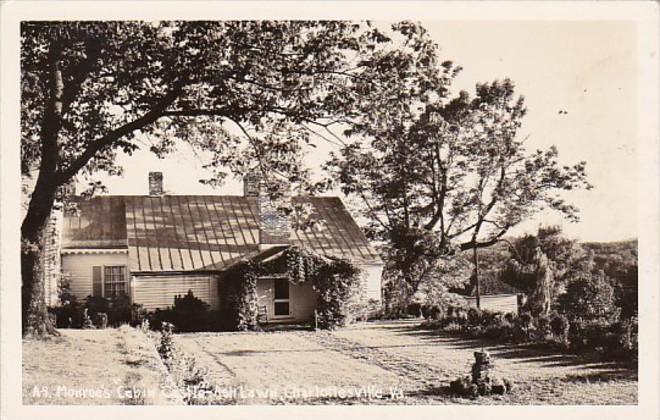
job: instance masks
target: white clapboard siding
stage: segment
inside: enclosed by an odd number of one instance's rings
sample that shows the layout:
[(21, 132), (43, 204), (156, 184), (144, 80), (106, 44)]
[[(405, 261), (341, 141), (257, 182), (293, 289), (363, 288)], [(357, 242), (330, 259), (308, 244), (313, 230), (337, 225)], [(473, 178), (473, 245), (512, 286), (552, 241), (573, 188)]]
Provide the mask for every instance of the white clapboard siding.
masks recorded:
[(364, 294), (363, 296), (368, 300), (375, 300), (380, 301), (382, 292), (381, 288), (382, 282), (381, 277), (382, 279), (383, 265), (381, 264), (364, 264), (359, 266), (361, 273), (362, 286)]
[[(495, 295), (484, 295), (480, 297), (480, 305), (481, 309), (499, 312), (510, 312), (517, 313), (518, 309), (518, 304), (517, 295), (513, 294), (499, 294)], [(469, 306), (476, 307), (476, 297), (463, 297)]]
[(139, 304), (143, 305), (144, 309), (151, 311), (157, 309), (166, 309), (173, 306), (175, 295), (186, 295), (190, 289), (196, 298), (198, 298), (210, 305), (211, 309), (218, 309), (217, 277), (209, 275), (174, 275), (170, 276), (135, 276), (132, 280), (132, 286), (133, 302)]
[(115, 250), (109, 250), (105, 253), (101, 250), (97, 250), (98, 253), (82, 254), (68, 254), (62, 255), (61, 265), (64, 276), (69, 279), (69, 286), (71, 291), (80, 301), (92, 294), (92, 267), (97, 266), (125, 266), (129, 263), (127, 253), (119, 253)]

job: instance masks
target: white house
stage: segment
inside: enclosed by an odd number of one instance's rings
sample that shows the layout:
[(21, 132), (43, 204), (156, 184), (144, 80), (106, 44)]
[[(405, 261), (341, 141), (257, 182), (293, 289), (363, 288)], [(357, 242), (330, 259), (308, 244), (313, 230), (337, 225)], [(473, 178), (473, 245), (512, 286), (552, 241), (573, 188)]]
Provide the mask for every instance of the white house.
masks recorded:
[[(61, 256), (62, 271), (69, 277), (71, 292), (81, 300), (90, 295), (108, 297), (125, 294), (148, 310), (163, 309), (172, 306), (176, 295), (183, 295), (190, 290), (214, 309), (219, 309), (223, 291), (222, 274), (228, 267), (247, 256), (256, 255), (270, 248), (296, 245), (305, 247), (323, 255), (346, 258), (360, 267), (363, 273), (363, 295), (369, 299), (381, 300), (382, 262), (338, 197), (291, 197), (293, 203), (309, 203), (320, 228), (293, 230), (271, 213), (257, 177), (245, 177), (243, 196), (215, 195), (167, 195), (162, 192), (162, 173), (152, 172), (150, 176), (150, 196), (101, 196), (86, 200), (78, 200), (77, 215), (65, 215), (62, 222)], [(316, 295), (309, 285), (293, 285), (284, 278), (265, 278), (258, 281), (259, 304), (268, 309), (269, 321), (306, 321), (312, 316), (316, 303)]]

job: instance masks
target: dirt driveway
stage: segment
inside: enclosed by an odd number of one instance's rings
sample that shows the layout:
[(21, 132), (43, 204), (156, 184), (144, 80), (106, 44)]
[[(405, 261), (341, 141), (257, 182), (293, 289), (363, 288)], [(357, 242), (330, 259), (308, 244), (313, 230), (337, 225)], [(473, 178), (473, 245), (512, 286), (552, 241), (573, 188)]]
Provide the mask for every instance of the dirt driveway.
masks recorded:
[[(397, 321), (366, 323), (332, 332), (283, 331), (260, 333), (213, 333), (177, 335), (176, 339), (184, 353), (194, 356), (198, 364), (208, 372), (208, 379), (235, 404), (256, 403), (353, 404), (357, 403), (388, 404), (635, 404), (637, 400), (637, 376), (634, 370), (615, 364), (568, 355), (549, 353), (519, 345), (497, 345), (482, 341), (457, 338), (418, 328), (419, 322)], [(449, 380), (469, 372), (473, 351), (483, 348), (491, 352), (495, 361), (497, 374), (514, 380), (518, 386), (512, 395), (468, 400), (453, 397), (448, 394)]]

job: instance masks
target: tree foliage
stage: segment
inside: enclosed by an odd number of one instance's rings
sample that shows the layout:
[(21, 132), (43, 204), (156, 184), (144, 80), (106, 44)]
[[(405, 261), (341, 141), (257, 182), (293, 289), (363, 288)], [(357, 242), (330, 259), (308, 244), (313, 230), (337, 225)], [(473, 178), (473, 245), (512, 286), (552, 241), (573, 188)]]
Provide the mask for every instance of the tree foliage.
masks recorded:
[(528, 152), (518, 134), (526, 110), (523, 97), (516, 95), (513, 82), (507, 80), (478, 84), (474, 96), (464, 91), (452, 97), (450, 84), (460, 69), (451, 62), (440, 60), (438, 47), (423, 30), (405, 31), (405, 48), (376, 55), (382, 64), (372, 68), (373, 77), (386, 82), (373, 88), (363, 90), (363, 112), (353, 120), (345, 133), (354, 139), (328, 162), (326, 169), (336, 177), (344, 193), (360, 200), (369, 221), (368, 233), (371, 238), (383, 240), (390, 244), (388, 259), (396, 262), (396, 269), (414, 293), (423, 275), (445, 256), (455, 255), (457, 251), (490, 246), (498, 241), (514, 226), (544, 208), (557, 210), (572, 220), (577, 220), (578, 210), (560, 196), (559, 191), (591, 187), (586, 180), (585, 161), (568, 167), (559, 163), (557, 148)]
[[(40, 262), (43, 247), (43, 228), (55, 204), (65, 198), (68, 184), (77, 178), (91, 177), (100, 170), (112, 175), (122, 174), (115, 158), (120, 151), (130, 154), (145, 144), (159, 157), (174, 149), (179, 140), (211, 152), (214, 176), (210, 183), (221, 182), (229, 170), (240, 173), (256, 160), (263, 171), (296, 182), (302, 182), (306, 174), (300, 163), (302, 148), (317, 129), (322, 131), (361, 110), (356, 104), (365, 89), (376, 82), (363, 74), (374, 64), (369, 57), (382, 48), (391, 48), (391, 39), (369, 24), (340, 21), (192, 21), (170, 22), (85, 21), (73, 22), (40, 21), (21, 23), (21, 126), (22, 170), (24, 177), (35, 177), (34, 187), (27, 191), (29, 202), (22, 226), (24, 331), (40, 334), (49, 331), (42, 298), (43, 272)], [(92, 187), (99, 190), (102, 186), (92, 179)]]
[(566, 285), (575, 275), (589, 270), (589, 260), (588, 255), (576, 241), (563, 237), (560, 226), (541, 226), (536, 235), (528, 234), (508, 242), (510, 246), (508, 259), (504, 260), (500, 274), (502, 281), (515, 287), (524, 292), (529, 297), (525, 306), (535, 314), (547, 313), (552, 309), (552, 305), (556, 297), (562, 292)]

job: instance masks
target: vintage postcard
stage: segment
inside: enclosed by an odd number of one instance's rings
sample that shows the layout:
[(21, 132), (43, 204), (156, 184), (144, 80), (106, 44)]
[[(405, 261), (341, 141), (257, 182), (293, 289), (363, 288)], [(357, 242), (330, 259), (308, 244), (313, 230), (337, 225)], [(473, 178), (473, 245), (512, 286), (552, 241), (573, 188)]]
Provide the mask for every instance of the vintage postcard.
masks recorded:
[(658, 418), (659, 141), (658, 4), (654, 2), (179, 2), (24, 2), (2, 2), (1, 283), (2, 419), (140, 416), (153, 418), (297, 416), (547, 418)]

